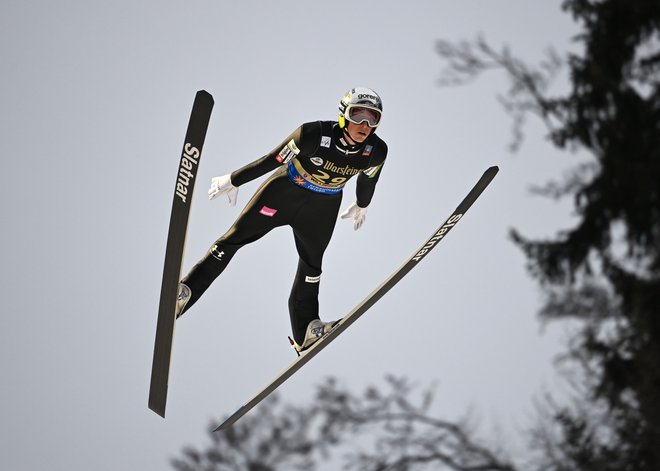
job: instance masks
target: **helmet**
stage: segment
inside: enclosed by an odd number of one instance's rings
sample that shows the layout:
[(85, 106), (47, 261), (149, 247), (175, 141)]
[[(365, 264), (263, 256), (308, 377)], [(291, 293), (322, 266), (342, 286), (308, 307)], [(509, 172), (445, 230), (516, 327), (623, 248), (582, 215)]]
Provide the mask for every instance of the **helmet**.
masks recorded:
[(343, 129), (346, 125), (346, 120), (358, 124), (366, 121), (369, 126), (374, 129), (380, 124), (382, 113), (382, 101), (379, 95), (373, 89), (362, 87), (358, 87), (350, 90), (344, 95), (339, 104), (339, 126)]

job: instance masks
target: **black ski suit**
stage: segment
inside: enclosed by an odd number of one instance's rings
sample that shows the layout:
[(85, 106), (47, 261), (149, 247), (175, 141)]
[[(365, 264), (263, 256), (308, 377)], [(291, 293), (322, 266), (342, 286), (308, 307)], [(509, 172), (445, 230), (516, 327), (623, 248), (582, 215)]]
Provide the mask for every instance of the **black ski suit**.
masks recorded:
[(294, 131), (283, 143), (268, 154), (231, 174), (232, 184), (238, 187), (275, 169), (258, 189), (230, 229), (214, 243), (208, 252), (182, 281), (191, 289), (192, 295), (184, 310), (189, 309), (224, 269), (238, 249), (259, 239), (275, 227), (286, 225), (292, 227), (299, 258), (298, 267), (289, 299), (289, 309), (294, 339), (301, 345), (309, 322), (319, 318), (318, 296), (323, 254), (331, 238), (339, 210), (344, 185), (352, 176), (357, 175), (356, 193), (358, 206), (364, 208), (369, 205), (388, 151), (385, 142), (372, 132), (364, 142), (352, 147), (347, 144), (337, 123), (332, 121), (317, 121), (304, 124)]

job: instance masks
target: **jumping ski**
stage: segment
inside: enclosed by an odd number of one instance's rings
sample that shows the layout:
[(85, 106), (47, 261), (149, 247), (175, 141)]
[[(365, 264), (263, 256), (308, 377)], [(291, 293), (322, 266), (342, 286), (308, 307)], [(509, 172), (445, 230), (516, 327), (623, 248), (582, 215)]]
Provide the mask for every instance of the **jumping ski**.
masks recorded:
[(162, 281), (149, 395), (149, 408), (161, 416), (165, 417), (169, 371), (175, 322), (175, 310), (177, 286), (180, 278), (190, 209), (198, 167), (214, 101), (208, 92), (201, 90), (196, 93), (177, 173), (166, 249), (166, 253)]
[(477, 183), (445, 222), (396, 270), (380, 285), (359, 304), (336, 324), (331, 331), (326, 334), (295, 360), (269, 384), (221, 424), (212, 431), (214, 432), (227, 429), (274, 391), (290, 377), (307, 363), (369, 309), (393, 287), (425, 257), (446, 235), (459, 221), (494, 178), (499, 170), (497, 166), (492, 166), (486, 170)]

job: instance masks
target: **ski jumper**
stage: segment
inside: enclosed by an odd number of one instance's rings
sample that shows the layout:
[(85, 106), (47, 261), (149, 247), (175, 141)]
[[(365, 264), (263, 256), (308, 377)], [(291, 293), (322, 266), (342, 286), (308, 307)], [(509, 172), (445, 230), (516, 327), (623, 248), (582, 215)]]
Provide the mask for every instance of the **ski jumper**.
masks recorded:
[(350, 178), (357, 175), (356, 193), (358, 206), (366, 208), (370, 203), (387, 154), (387, 145), (373, 131), (364, 142), (354, 146), (348, 145), (336, 121), (317, 121), (303, 124), (271, 152), (231, 174), (231, 183), (237, 187), (275, 170), (260, 186), (230, 229), (216, 241), (206, 254), (182, 281), (191, 289), (192, 294), (183, 312), (190, 308), (222, 272), (240, 248), (259, 239), (276, 227), (287, 225), (292, 228), (299, 259), (298, 267), (289, 299), (289, 310), (294, 339), (301, 344), (309, 321), (319, 318), (318, 297), (323, 255), (332, 235), (341, 203), (343, 188)]

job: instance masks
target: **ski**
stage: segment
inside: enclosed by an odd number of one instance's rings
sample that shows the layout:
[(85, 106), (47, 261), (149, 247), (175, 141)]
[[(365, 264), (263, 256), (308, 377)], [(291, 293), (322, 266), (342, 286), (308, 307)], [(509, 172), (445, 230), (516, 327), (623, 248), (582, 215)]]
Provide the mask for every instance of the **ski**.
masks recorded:
[(393, 287), (425, 257), (446, 235), (458, 222), (490, 183), (499, 170), (497, 166), (492, 166), (486, 170), (479, 180), (447, 220), (396, 270), (381, 284), (326, 334), (295, 360), (285, 369), (269, 384), (221, 424), (212, 431), (214, 432), (227, 429), (264, 399), (326, 347), (369, 309)]
[(152, 410), (164, 418), (167, 398), (169, 371), (174, 331), (176, 295), (178, 283), (180, 279), (189, 215), (198, 167), (214, 101), (208, 92), (201, 90), (196, 93), (177, 173), (167, 241), (157, 323), (148, 406)]

